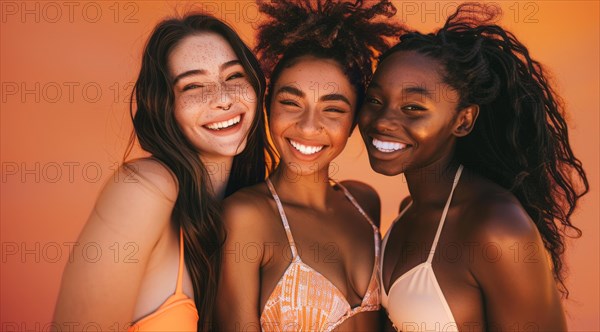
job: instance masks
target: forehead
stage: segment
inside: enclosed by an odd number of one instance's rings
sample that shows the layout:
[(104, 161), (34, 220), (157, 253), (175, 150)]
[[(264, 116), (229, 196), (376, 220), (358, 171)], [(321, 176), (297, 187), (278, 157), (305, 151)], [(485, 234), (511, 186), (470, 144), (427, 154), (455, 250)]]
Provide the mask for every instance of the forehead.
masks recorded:
[(373, 78), (373, 82), (375, 82), (381, 87), (389, 88), (392, 87), (398, 87), (414, 85), (419, 86), (431, 86), (443, 83), (441, 75), (442, 71), (442, 66), (438, 61), (429, 57), (413, 51), (401, 51), (392, 54), (388, 57), (379, 65)]
[(336, 93), (344, 94), (349, 97), (354, 97), (354, 91), (349, 80), (342, 70), (341, 66), (336, 61), (329, 59), (323, 59), (309, 57), (299, 60), (291, 66), (283, 70), (275, 83), (275, 90), (282, 86), (289, 85), (293, 85), (300, 90), (313, 92), (317, 95)]
[(202, 32), (183, 38), (171, 52), (169, 56), (169, 66), (172, 76), (188, 70), (201, 69), (211, 71), (218, 70), (219, 65), (232, 60), (236, 60), (237, 56), (229, 43), (225, 38), (218, 34), (213, 32)]

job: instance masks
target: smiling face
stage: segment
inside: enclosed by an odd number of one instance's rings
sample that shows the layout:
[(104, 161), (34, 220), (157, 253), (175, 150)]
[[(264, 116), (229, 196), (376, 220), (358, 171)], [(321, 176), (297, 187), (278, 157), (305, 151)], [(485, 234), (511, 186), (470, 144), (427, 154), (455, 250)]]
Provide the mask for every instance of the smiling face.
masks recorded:
[(356, 94), (354, 89), (338, 63), (333, 60), (303, 57), (291, 66), (283, 70), (273, 86), (270, 107), (270, 127), (274, 143), (281, 155), (282, 161), (288, 165), (292, 164), (304, 174), (313, 173), (318, 170), (326, 169), (334, 158), (339, 155), (345, 146), (351, 130), (356, 104)]
[(421, 169), (452, 158), (456, 137), (463, 134), (465, 111), (457, 111), (459, 96), (451, 87), (444, 83), (441, 76), (442, 68), (438, 61), (411, 51), (401, 51), (388, 56), (379, 66), (368, 89), (364, 104), (361, 110), (359, 122), (360, 131), (367, 148), (371, 165), (376, 172), (387, 175), (396, 175), (406, 171)]
[(174, 117), (183, 134), (198, 150), (202, 159), (233, 157), (245, 149), (247, 135), (251, 127), (256, 111), (257, 96), (252, 86), (247, 79), (245, 70), (229, 43), (220, 34), (205, 32), (186, 37), (173, 49), (169, 56), (168, 65), (173, 84), (175, 100)]

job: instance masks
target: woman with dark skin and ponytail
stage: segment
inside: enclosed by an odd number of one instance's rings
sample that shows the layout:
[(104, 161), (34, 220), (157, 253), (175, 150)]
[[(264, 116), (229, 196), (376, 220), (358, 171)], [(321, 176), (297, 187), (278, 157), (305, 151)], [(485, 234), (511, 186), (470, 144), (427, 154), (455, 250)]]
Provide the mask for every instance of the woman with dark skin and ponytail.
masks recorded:
[(570, 148), (562, 103), (551, 86), (541, 65), (531, 58), (526, 47), (509, 32), (491, 22), (498, 16), (478, 4), (465, 4), (460, 6), (441, 29), (432, 34), (408, 33), (402, 36), (400, 43), (384, 54), (371, 82), (360, 114), (359, 127), (368, 150), (371, 166), (376, 172), (390, 176), (404, 174), (411, 195), (401, 203), (400, 213), (383, 240), (381, 274), (382, 302), (395, 329), (407, 331), (505, 331), (510, 330), (563, 331), (567, 328), (559, 294), (568, 295), (564, 286), (563, 265), (564, 237), (571, 234), (580, 235), (579, 229), (570, 222), (578, 199), (589, 190), (585, 172)]
[(375, 55), (388, 48), (385, 37), (395, 37), (400, 31), (397, 26), (387, 23), (396, 10), (389, 1), (350, 2), (342, 1), (282, 1), (262, 4), (259, 9), (269, 17), (259, 29), (257, 52), (270, 78), (265, 104), (269, 118), (270, 133), (281, 159), (275, 170), (265, 182), (240, 190), (225, 201), (224, 218), (228, 236), (224, 246), (217, 312), (220, 331), (373, 331), (379, 329), (380, 304), (378, 276), (380, 235), (378, 230), (380, 205), (377, 193), (366, 184), (355, 181), (336, 182), (329, 179), (328, 169), (333, 159), (341, 153), (356, 123), (358, 109), (363, 99)]
[(216, 18), (200, 14), (189, 14), (183, 17), (165, 20), (156, 26), (144, 49), (141, 68), (131, 99), (130, 107), (135, 131), (129, 146), (130, 152), (136, 135), (141, 147), (152, 156), (126, 162), (104, 187), (74, 249), (73, 257), (81, 257), (86, 244), (94, 244), (104, 250), (98, 261), (75, 259), (66, 266), (55, 314), (55, 322), (60, 326), (69, 324), (77, 329), (93, 326), (102, 330), (167, 331), (211, 330), (221, 258), (221, 247), (226, 234), (220, 219), (220, 200), (241, 187), (263, 181), (266, 173), (264, 160), (273, 156), (266, 139), (262, 108), (265, 80), (257, 60), (232, 29)]

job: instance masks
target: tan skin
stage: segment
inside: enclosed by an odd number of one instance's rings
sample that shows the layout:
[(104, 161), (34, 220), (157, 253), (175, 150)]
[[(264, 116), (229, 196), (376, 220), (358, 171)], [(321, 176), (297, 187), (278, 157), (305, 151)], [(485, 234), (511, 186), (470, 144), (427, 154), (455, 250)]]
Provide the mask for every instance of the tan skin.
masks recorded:
[[(145, 158), (126, 163), (130, 168), (121, 168), (105, 185), (77, 241), (81, 245), (74, 247), (73, 257), (84, 257), (82, 251), (86, 244), (97, 244), (103, 252), (98, 261), (80, 259), (71, 261), (65, 269), (54, 318), (57, 325), (77, 329), (96, 327), (105, 330), (126, 330), (130, 324), (152, 313), (175, 292), (179, 259), (179, 230), (170, 218), (178, 195), (178, 184), (174, 175), (165, 165), (153, 158)], [(230, 84), (249, 85), (243, 68), (229, 43), (218, 34), (205, 32), (186, 37), (169, 54), (169, 71), (174, 84), (175, 105), (174, 116), (184, 135), (200, 152), (199, 158), (204, 162), (227, 165), (229, 170), (234, 156), (242, 151), (256, 109), (255, 98), (240, 98), (214, 93), (212, 99), (202, 96), (201, 84), (214, 84), (220, 86)], [(227, 135), (214, 133), (204, 126), (232, 117), (236, 114), (245, 114), (238, 130)], [(220, 199), (224, 196), (228, 174), (215, 173), (210, 178), (214, 195)], [(195, 298), (189, 273), (186, 267), (183, 278), (183, 291), (190, 299)], [(249, 87), (248, 93), (255, 91)]]
[[(401, 211), (412, 199), (412, 204), (391, 230), (383, 258), (382, 280), (386, 293), (398, 278), (427, 259), (458, 165), (454, 158), (455, 139), (469, 134), (475, 124), (479, 110), (476, 104), (457, 110), (458, 94), (442, 81), (440, 74), (444, 70), (437, 61), (415, 52), (401, 51), (391, 55), (380, 64), (369, 88), (359, 123), (373, 169), (379, 173), (391, 176), (404, 173), (411, 196), (401, 203)], [(465, 168), (454, 194), (433, 261), (433, 270), (460, 331), (513, 330), (567, 330), (559, 295), (540, 233), (517, 199), (508, 191)], [(382, 141), (402, 143), (403, 149), (392, 152), (380, 152), (372, 143), (374, 138)], [(388, 319), (385, 330), (394, 330)]]
[[(351, 131), (356, 99), (354, 90), (338, 64), (334, 61), (307, 57), (284, 69), (275, 85), (271, 106), (270, 128), (274, 142), (282, 158), (281, 164), (270, 178), (283, 204), (301, 259), (332, 282), (345, 296), (351, 307), (359, 306), (370, 282), (374, 266), (374, 237), (372, 227), (340, 190), (330, 185), (327, 180), (329, 164), (343, 149)], [(245, 329), (251, 331), (260, 331), (260, 316), (268, 299), (279, 280), (291, 262), (291, 255), (285, 231), (275, 202), (266, 185), (263, 183), (241, 190), (225, 200), (224, 219), (228, 233), (219, 288), (218, 315), (221, 330)], [(343, 183), (375, 223), (379, 223), (380, 205), (379, 198), (372, 188), (360, 182), (347, 181)], [(372, 331), (378, 328), (379, 312), (368, 312), (353, 316), (338, 327), (337, 331)], [(323, 146), (322, 151), (309, 155), (303, 155), (292, 145), (292, 141), (314, 147)], [(245, 255), (243, 249), (258, 245), (258, 257), (254, 253)]]

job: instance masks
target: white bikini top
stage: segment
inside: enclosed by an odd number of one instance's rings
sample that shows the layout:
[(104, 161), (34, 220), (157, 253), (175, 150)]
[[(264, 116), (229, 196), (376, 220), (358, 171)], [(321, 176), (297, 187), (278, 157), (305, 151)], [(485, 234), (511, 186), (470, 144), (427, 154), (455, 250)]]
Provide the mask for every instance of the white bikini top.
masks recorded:
[(383, 265), (387, 240), (395, 224), (410, 206), (412, 202), (404, 209), (394, 221), (383, 239), (382, 250), (382, 256), (380, 261), (382, 300), (382, 305), (386, 310), (395, 329), (405, 331), (458, 331), (458, 327), (447, 302), (437, 280), (432, 266), (432, 262), (439, 239), (453, 195), (463, 169), (461, 164), (456, 173), (451, 191), (442, 214), (433, 243), (426, 261), (417, 265), (396, 279), (391, 285), (387, 294), (382, 278), (383, 272)]

